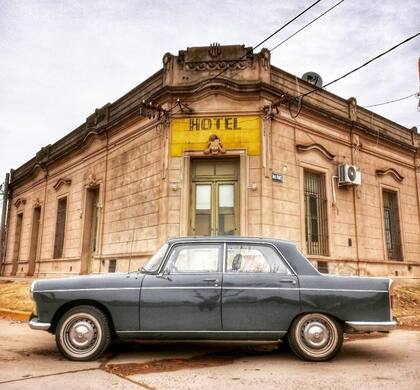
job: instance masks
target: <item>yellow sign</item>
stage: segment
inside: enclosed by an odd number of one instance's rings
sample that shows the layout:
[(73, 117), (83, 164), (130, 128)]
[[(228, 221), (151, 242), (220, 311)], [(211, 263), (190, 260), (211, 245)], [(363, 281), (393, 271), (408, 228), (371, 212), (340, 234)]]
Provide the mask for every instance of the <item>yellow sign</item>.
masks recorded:
[(175, 157), (183, 155), (184, 151), (191, 150), (203, 150), (207, 149), (210, 135), (215, 134), (220, 140), (224, 149), (235, 148), (246, 148), (249, 155), (260, 155), (260, 116), (216, 116), (214, 117), (193, 117), (173, 119), (171, 129), (171, 156)]

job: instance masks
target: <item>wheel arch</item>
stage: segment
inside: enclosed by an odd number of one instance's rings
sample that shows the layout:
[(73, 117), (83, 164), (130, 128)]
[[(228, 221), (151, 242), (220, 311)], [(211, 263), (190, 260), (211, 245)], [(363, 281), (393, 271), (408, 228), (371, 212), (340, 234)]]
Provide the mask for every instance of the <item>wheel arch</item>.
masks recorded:
[(307, 314), (317, 313), (325, 315), (330, 317), (336, 320), (337, 324), (338, 322), (344, 331), (345, 325), (345, 321), (333, 314), (327, 311), (319, 310), (307, 310), (297, 314), (290, 322), (289, 326), (287, 330), (289, 332), (290, 329), (295, 320)]
[(100, 310), (104, 313), (108, 320), (110, 326), (111, 332), (113, 338), (117, 338), (117, 335), (115, 331), (112, 315), (106, 306), (99, 302), (94, 300), (84, 299), (79, 299), (77, 300), (69, 301), (59, 307), (54, 314), (49, 332), (55, 334), (57, 324), (62, 315), (63, 315), (69, 310), (75, 307), (82, 306), (92, 306)]

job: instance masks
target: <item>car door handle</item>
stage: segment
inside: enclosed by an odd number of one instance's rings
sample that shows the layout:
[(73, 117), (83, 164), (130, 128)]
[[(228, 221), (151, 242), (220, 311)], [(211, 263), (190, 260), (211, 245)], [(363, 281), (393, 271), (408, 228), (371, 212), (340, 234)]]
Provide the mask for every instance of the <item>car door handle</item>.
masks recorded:
[(216, 278), (207, 278), (203, 279), (203, 281), (208, 282), (220, 283), (218, 282), (220, 281)]
[(283, 283), (287, 283), (296, 284), (296, 281), (293, 279), (281, 279), (280, 282)]

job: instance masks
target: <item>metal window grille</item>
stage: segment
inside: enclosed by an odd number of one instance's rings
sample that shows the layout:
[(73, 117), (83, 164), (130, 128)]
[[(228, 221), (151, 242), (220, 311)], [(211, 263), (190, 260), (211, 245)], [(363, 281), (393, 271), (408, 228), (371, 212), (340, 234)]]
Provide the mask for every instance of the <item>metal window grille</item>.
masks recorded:
[(384, 190), (383, 193), (384, 220), (385, 236), (388, 259), (395, 260), (402, 260), (402, 256), (401, 237), (399, 219), (398, 200), (396, 192)]
[(321, 255), (328, 256), (328, 241), (327, 208), (327, 204), (325, 182), (325, 176), (326, 175), (310, 171), (304, 171), (304, 189), (305, 211), (305, 231), (306, 237), (307, 253), (313, 255)]
[(67, 202), (67, 198), (65, 197), (58, 200), (57, 213), (56, 227), (54, 247), (54, 258), (60, 258), (62, 257), (64, 242), (65, 226), (66, 220)]

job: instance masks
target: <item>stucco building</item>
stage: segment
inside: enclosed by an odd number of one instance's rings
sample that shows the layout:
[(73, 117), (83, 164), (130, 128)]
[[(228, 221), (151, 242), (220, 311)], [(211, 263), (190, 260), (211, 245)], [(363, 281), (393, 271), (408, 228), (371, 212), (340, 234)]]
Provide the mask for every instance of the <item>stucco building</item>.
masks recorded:
[(406, 128), (358, 106), (354, 98), (344, 99), (324, 90), (317, 90), (301, 98), (316, 87), (270, 64), (270, 53), (266, 48), (257, 53), (241, 45), (227, 46), (212, 45), (179, 51), (177, 56), (167, 53), (163, 58), (163, 68), (121, 98), (98, 109), (79, 127), (54, 144), (44, 147), (29, 161), (10, 173), (8, 209), (4, 239), (1, 274), (9, 275), (49, 277), (82, 273), (135, 270), (170, 236), (230, 234), (277, 237), (297, 242), (302, 251), (324, 272), (369, 275), (391, 275), (411, 279), (420, 276), (420, 163), (419, 136), (415, 130)]

